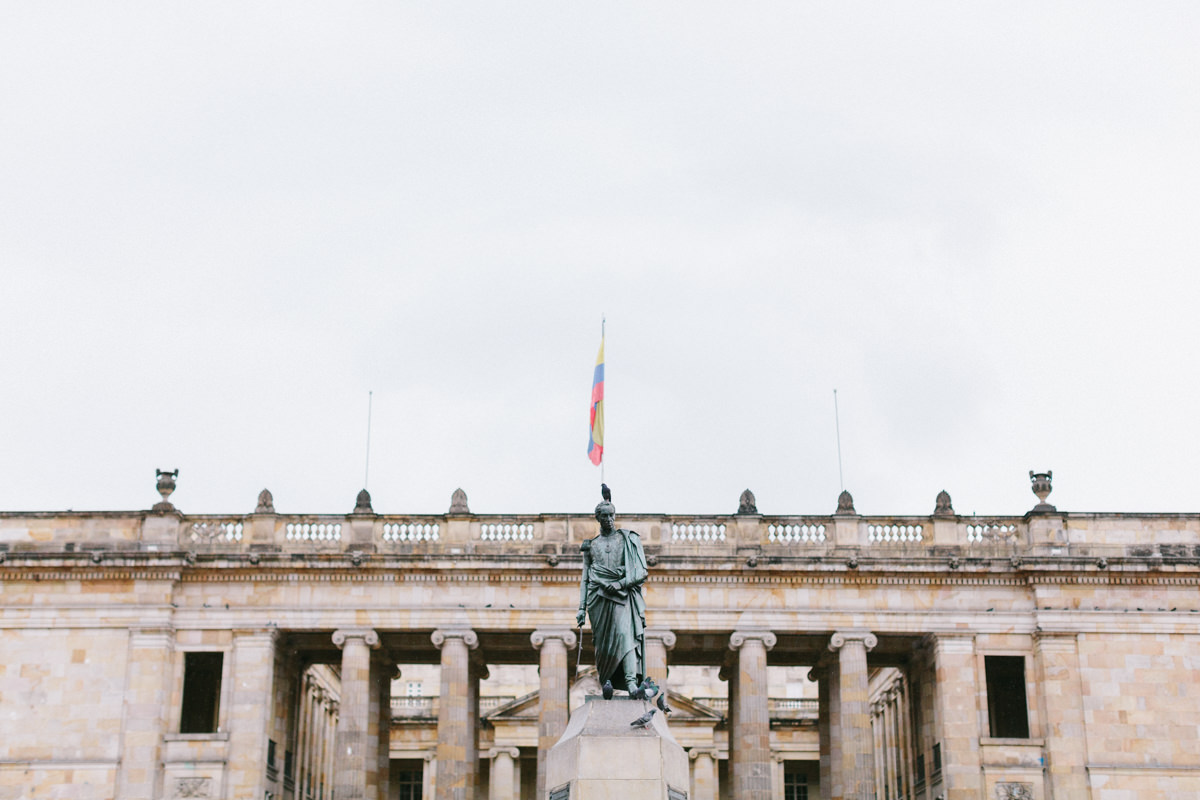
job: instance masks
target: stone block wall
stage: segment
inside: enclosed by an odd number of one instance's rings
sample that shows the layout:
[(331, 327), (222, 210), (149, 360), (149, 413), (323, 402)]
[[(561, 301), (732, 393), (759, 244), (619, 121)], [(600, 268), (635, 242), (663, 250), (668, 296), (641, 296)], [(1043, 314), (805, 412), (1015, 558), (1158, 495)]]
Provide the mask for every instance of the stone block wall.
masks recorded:
[[(1147, 767), (1155, 769), (1200, 769), (1200, 634), (1082, 634), (1078, 635), (1079, 671), (1089, 763), (1117, 767)], [(1107, 782), (1115, 786), (1128, 781), (1115, 775)]]

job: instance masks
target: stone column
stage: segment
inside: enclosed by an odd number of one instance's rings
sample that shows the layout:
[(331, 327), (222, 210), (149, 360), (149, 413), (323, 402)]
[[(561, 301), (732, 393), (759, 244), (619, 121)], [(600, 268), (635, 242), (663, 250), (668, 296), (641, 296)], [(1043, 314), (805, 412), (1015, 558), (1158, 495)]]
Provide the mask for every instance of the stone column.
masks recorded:
[(1041, 705), (1039, 716), (1044, 731), (1046, 754), (1046, 772), (1051, 796), (1055, 798), (1085, 796), (1088, 791), (1087, 776), (1085, 771), (1086, 749), (1082, 692), (1079, 675), (1078, 639), (1075, 633), (1056, 634), (1040, 633), (1036, 635), (1034, 655), (1040, 690), (1037, 694)]
[(339, 701), (328, 696), (322, 721), (324, 732), (321, 742), (321, 771), (320, 784), (322, 793), (328, 792), (332, 793), (335, 777), (336, 736), (340, 705)]
[(175, 634), (168, 628), (133, 629), (130, 633), (120, 750), (120, 763), (118, 777), (118, 797), (156, 797), (160, 792), (163, 736), (165, 732), (170, 693), (169, 688)]
[(532, 646), (540, 651), (539, 668), (539, 699), (537, 773), (537, 795), (540, 799), (546, 792), (546, 759), (549, 752), (565, 730), (568, 722), (568, 679), (567, 674), (570, 649), (576, 645), (577, 639), (575, 632), (565, 629), (535, 630), (531, 636)]
[(465, 629), (439, 629), (432, 633), (433, 644), (441, 650), (441, 677), (438, 719), (438, 732), (436, 800), (474, 800), (475, 776), (478, 758), (477, 740), (478, 678), (471, 662), (471, 651), (478, 647), (478, 637), (474, 631)]
[(423, 761), (422, 778), (422, 798), (435, 798), (436, 778), (437, 763), (435, 753), (427, 753), (424, 757)]
[(913, 792), (911, 715), (910, 711), (911, 695), (908, 689), (906, 677), (897, 684), (897, 740), (899, 748), (898, 763), (901, 774), (901, 783), (907, 796)]
[(741, 800), (771, 800), (770, 732), (768, 706), (767, 652), (776, 644), (776, 635), (766, 631), (737, 631), (730, 636), (729, 648), (737, 654), (736, 677), (730, 681), (731, 696), (730, 737), (730, 774), (733, 796)]
[(771, 756), (772, 788), (771, 796), (773, 800), (785, 800), (785, 789), (784, 785), (785, 777), (785, 768), (786, 754), (779, 752), (774, 752)]
[(390, 775), (391, 687), (392, 680), (399, 677), (399, 671), (384, 652), (377, 651), (372, 659), (371, 666), (371, 706), (368, 726), (369, 730), (369, 737), (375, 741), (377, 754), (377, 764), (375, 774), (375, 796), (380, 800), (388, 800)]
[(837, 654), (837, 697), (831, 708), (831, 797), (837, 800), (873, 800), (875, 785), (873, 743), (868, 685), (867, 652), (877, 644), (877, 638), (871, 633), (862, 631), (835, 632), (829, 643), (829, 650)]
[(229, 797), (263, 797), (267, 790), (266, 767), (269, 732), (274, 715), (273, 705), (274, 695), (273, 686), (276, 643), (279, 635), (275, 629), (234, 630), (232, 661), (232, 690), (229, 694), (231, 707), (227, 716), (229, 735), (227, 790)]
[(980, 712), (974, 637), (969, 635), (956, 636), (938, 634), (933, 641), (935, 672), (935, 742), (940, 741), (941, 749), (943, 785), (946, 800), (975, 800), (983, 791), (979, 748)]
[(518, 800), (515, 776), (514, 762), (519, 758), (519, 749), (515, 747), (499, 747), (490, 749), (485, 756), (491, 760), (491, 770), (489, 784), (489, 800)]
[(871, 704), (871, 732), (875, 734), (875, 796), (881, 799), (888, 780), (887, 719), (886, 721), (887, 709), (882, 699)]
[(828, 665), (811, 668), (808, 676), (809, 680), (818, 683), (818, 731), (819, 753), (819, 789), (822, 797), (830, 797), (831, 743), (831, 687)]
[(670, 630), (647, 628), (645, 632), (645, 672), (655, 680), (662, 689), (666, 690), (668, 679), (668, 652), (673, 649), (676, 643), (676, 635)]
[(884, 696), (888, 703), (884, 712), (886, 716), (887, 726), (884, 730), (884, 738), (888, 743), (887, 768), (884, 772), (883, 785), (884, 794), (893, 794), (900, 781), (900, 748), (899, 729), (896, 725), (896, 711), (900, 702), (896, 697), (896, 688), (892, 685)]
[(471, 786), (468, 796), (473, 798), (477, 796), (480, 779), (480, 763), (478, 747), (478, 732), (481, 726), (480, 719), (480, 681), (489, 678), (489, 673), (479, 654), (472, 653), (468, 662), (467, 704), (468, 710), (468, 730), (472, 732), (470, 743), (472, 748), (467, 761), (468, 777)]
[(694, 749), (689, 752), (689, 756), (694, 762), (692, 773), (692, 800), (718, 800), (718, 782), (717, 761), (718, 755), (715, 750), (699, 749)]
[(378, 726), (373, 738), (371, 728), (372, 694), (378, 708), (378, 691), (372, 691), (371, 668), (371, 650), (381, 647), (377, 632), (367, 629), (342, 629), (333, 634), (333, 643), (342, 649), (340, 707), (337, 727), (333, 782), (334, 794), (339, 800), (354, 800), (375, 799), (378, 786)]

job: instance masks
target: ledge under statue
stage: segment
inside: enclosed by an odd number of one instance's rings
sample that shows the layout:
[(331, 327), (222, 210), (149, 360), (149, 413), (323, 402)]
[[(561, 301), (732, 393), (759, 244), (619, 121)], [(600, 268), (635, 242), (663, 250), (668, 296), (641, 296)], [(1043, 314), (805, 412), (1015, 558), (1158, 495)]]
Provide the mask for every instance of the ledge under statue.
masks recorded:
[[(595, 510), (601, 533), (582, 544), (583, 562), (577, 623), (591, 622), (598, 679), (602, 682), (602, 697), (591, 696), (572, 713), (566, 730), (547, 756), (546, 800), (687, 800), (689, 785), (688, 757), (667, 728), (666, 694), (645, 671), (645, 602), (642, 589), (648, 575), (646, 558), (639, 535), (635, 531), (617, 528), (610, 490), (602, 485), (603, 500)], [(614, 698), (615, 685), (622, 686), (629, 696)]]

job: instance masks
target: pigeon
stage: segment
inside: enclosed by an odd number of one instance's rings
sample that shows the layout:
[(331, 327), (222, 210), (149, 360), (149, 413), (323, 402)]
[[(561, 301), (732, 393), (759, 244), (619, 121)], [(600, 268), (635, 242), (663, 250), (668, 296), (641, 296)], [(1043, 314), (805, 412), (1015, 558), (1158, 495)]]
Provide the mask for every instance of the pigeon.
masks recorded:
[(603, 500), (607, 502), (611, 502), (611, 491), (607, 485), (602, 483), (601, 487), (601, 491)]
[(630, 723), (630, 727), (647, 727), (658, 709), (652, 708), (637, 719)]
[(605, 681), (602, 688), (602, 695), (605, 700), (611, 700), (613, 696), (614, 690), (613, 686), (611, 681)]
[(640, 699), (651, 700), (662, 691), (650, 676), (646, 676), (639, 686), (629, 695), (633, 699)]
[(669, 708), (666, 703), (666, 692), (659, 692), (656, 703), (657, 707), (666, 715), (672, 713), (672, 709)]

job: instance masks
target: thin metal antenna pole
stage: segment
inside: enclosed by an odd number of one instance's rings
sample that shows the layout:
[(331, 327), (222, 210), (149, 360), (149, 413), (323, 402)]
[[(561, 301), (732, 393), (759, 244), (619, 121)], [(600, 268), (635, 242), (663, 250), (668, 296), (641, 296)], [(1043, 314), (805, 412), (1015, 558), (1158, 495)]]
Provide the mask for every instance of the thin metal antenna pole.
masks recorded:
[(839, 471), (839, 477), (840, 491), (844, 491), (844, 483), (842, 465), (842, 455), (840, 443), (840, 422), (838, 412), (837, 391), (835, 387), (833, 391), (835, 410), (835, 429), (837, 440), (838, 463)]
[(368, 396), (368, 413), (366, 443), (366, 461), (364, 473), (364, 489), (369, 488), (368, 482), (369, 476), (369, 461), (371, 433), (372, 400), (373, 396), (373, 391), (369, 391)]

